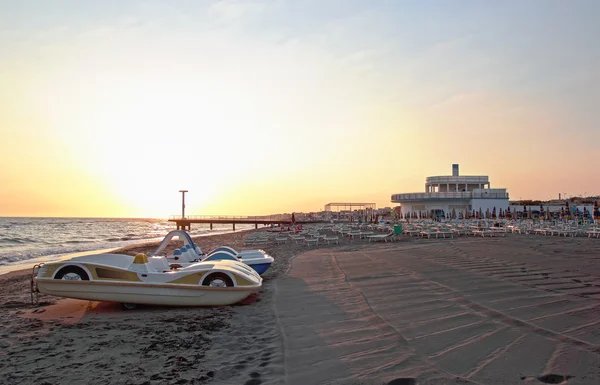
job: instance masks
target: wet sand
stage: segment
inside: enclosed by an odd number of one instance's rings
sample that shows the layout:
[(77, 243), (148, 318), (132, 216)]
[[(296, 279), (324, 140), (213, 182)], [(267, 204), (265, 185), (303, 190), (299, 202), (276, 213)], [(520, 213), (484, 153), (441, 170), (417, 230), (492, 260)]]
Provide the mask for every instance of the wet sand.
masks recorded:
[[(266, 275), (262, 290), (236, 306), (213, 308), (175, 308), (145, 307), (124, 312), (115, 304), (40, 297), (42, 306), (32, 307), (29, 303), (29, 271), (0, 276), (0, 326), (0, 378), (7, 384), (318, 384), (534, 384), (549, 383), (600, 384), (600, 242), (596, 239), (512, 235), (505, 238), (420, 239), (407, 237), (397, 242), (377, 244), (345, 240), (340, 245), (309, 247), (293, 244), (261, 246), (277, 260)], [(225, 243), (241, 249), (247, 232), (197, 239), (204, 251)], [(144, 250), (129, 247), (130, 254)]]

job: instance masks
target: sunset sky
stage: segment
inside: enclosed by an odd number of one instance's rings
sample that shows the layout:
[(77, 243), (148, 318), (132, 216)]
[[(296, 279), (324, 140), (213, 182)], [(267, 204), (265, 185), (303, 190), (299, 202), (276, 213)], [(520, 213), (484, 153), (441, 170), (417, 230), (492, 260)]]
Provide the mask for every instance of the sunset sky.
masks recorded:
[(390, 194), (424, 191), (425, 176), (451, 174), (451, 163), (460, 163), (461, 174), (489, 175), (493, 187), (506, 187), (512, 199), (548, 199), (566, 195), (600, 194), (598, 171), (600, 140), (600, 0), (436, 1), (300, 0), (230, 1), (48, 1), (0, 1), (0, 216), (166, 217), (180, 212), (181, 189), (187, 189), (188, 214), (254, 215), (296, 211), (319, 211), (328, 202), (358, 201), (375, 202), (378, 207), (392, 206)]

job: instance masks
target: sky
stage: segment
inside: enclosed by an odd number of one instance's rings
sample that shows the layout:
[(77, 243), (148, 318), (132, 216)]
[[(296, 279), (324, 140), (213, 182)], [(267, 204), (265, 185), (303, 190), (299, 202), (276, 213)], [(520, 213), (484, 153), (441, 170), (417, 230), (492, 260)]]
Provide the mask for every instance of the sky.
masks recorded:
[(138, 1), (10, 1), (0, 0), (0, 216), (166, 217), (181, 213), (181, 189), (186, 189), (187, 215), (261, 215), (274, 213), (320, 211), (329, 202), (374, 202), (379, 207), (393, 206), (391, 194), (423, 191), (426, 176), (451, 174), (451, 165), (457, 162), (463, 175), (489, 175), (492, 187), (506, 187), (512, 199), (550, 199), (562, 196), (600, 195), (598, 172), (600, 85), (599, 2), (595, 0), (415, 1), (304, 0)]

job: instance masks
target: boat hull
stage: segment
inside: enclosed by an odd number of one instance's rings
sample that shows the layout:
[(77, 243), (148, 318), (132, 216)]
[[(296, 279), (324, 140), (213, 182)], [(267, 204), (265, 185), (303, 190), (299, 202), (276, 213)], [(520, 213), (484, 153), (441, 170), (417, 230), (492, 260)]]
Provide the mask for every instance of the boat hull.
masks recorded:
[(269, 263), (262, 263), (248, 264), (248, 266), (249, 266), (253, 269), (260, 275), (261, 275), (267, 271), (271, 265), (271, 262), (267, 262)]
[(274, 261), (275, 259), (262, 250), (245, 250), (238, 253), (237, 255), (241, 258), (241, 262), (245, 263), (256, 271), (260, 275), (266, 272)]
[(191, 285), (180, 285), (135, 283), (57, 280), (49, 279), (37, 279), (38, 288), (41, 293), (62, 297), (86, 300), (155, 305), (178, 306), (210, 306), (231, 305), (244, 299), (254, 292), (258, 288), (230, 287), (225, 288)]

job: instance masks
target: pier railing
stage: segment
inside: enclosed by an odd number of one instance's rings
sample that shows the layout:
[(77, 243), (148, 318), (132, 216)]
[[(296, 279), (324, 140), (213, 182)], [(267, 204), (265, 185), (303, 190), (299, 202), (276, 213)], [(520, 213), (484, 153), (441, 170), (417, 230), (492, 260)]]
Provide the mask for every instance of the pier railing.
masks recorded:
[(279, 215), (257, 216), (246, 216), (224, 215), (186, 215), (184, 218), (180, 215), (171, 215), (168, 220), (179, 220), (183, 219), (185, 220), (245, 220), (249, 221), (256, 220), (261, 221), (265, 220), (269, 221), (286, 220), (291, 220), (291, 215)]

